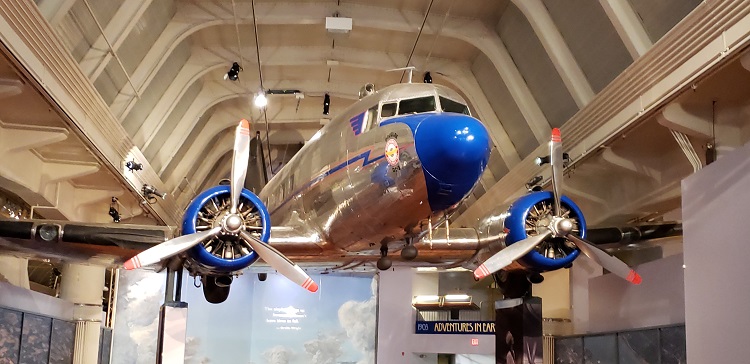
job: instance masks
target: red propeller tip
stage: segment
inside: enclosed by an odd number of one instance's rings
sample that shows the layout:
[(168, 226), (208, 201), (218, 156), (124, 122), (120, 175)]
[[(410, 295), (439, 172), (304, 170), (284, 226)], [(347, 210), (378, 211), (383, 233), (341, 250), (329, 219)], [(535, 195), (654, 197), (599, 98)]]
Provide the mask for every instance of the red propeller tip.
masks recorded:
[(552, 134), (551, 138), (553, 142), (557, 142), (561, 141), (561, 134), (559, 129), (557, 128), (553, 128), (552, 131), (551, 135)]
[(636, 285), (638, 285), (642, 282), (642, 278), (641, 277), (638, 273), (633, 270), (631, 270), (628, 275), (627, 278), (628, 281)]
[(246, 119), (242, 119), (240, 122), (240, 127), (244, 129), (248, 129), (249, 131), (249, 123)]
[(481, 264), (474, 272), (474, 277), (478, 280), (479, 280), (489, 275), (490, 273), (489, 271), (484, 264)]
[(123, 266), (126, 270), (131, 270), (136, 269), (141, 267), (139, 260), (137, 256), (135, 256), (124, 263)]
[(311, 278), (307, 278), (305, 281), (304, 283), (303, 281), (302, 287), (313, 293), (316, 292), (317, 292), (318, 288), (319, 288), (316, 282), (314, 282)]

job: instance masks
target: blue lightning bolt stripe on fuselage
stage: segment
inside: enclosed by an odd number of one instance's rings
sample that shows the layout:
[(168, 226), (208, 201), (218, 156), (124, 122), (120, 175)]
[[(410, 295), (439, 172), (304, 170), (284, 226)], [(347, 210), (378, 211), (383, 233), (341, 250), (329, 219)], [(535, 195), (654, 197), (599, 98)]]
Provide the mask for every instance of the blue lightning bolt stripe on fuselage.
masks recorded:
[(341, 163), (320, 174), (300, 187), (292, 193), (290, 193), (288, 197), (271, 212), (271, 214), (281, 208), (294, 198), (297, 195), (309, 189), (327, 177), (332, 175), (341, 170), (346, 168), (348, 165), (352, 165), (356, 163), (360, 160), (364, 159), (362, 166), (365, 167), (384, 158), (386, 154), (382, 154), (370, 159), (370, 155), (373, 153), (373, 149), (368, 149), (344, 162)]

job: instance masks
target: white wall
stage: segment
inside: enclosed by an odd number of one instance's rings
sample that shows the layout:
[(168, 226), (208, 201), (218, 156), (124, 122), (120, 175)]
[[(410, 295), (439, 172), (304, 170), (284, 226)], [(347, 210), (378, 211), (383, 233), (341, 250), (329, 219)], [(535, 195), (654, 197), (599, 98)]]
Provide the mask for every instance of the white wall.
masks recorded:
[(750, 356), (750, 347), (747, 343), (747, 329), (750, 325), (750, 315), (747, 311), (750, 306), (750, 286), (748, 282), (750, 251), (750, 242), (748, 236), (750, 209), (750, 145), (746, 145), (723, 157), (697, 173), (685, 179), (682, 184), (685, 276), (685, 306), (687, 357), (689, 363), (721, 363), (746, 362)]
[(601, 276), (602, 272), (602, 268), (588, 258), (581, 254), (576, 260), (570, 270), (570, 290), (571, 318), (574, 333), (585, 333), (589, 331), (589, 282), (591, 278)]
[(685, 302), (683, 270), (683, 256), (679, 254), (640, 265), (635, 268), (644, 280), (640, 285), (634, 285), (612, 274), (608, 274), (590, 279), (589, 284), (589, 315), (588, 332), (617, 331), (622, 330), (685, 323)]

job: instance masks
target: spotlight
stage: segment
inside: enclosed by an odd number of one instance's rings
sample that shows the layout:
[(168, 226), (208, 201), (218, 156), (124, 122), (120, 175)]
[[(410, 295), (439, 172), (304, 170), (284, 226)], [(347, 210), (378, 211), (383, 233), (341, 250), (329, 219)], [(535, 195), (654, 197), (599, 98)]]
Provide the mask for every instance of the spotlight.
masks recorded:
[(323, 114), (326, 115), (330, 114), (329, 113), (330, 103), (330, 97), (328, 93), (327, 92), (324, 96), (323, 110)]
[(109, 215), (113, 218), (113, 222), (118, 223), (120, 222), (120, 217), (119, 213), (115, 207), (111, 206), (110, 205), (109, 211)]
[(535, 160), (535, 164), (539, 166), (541, 166), (545, 164), (550, 163), (550, 157), (548, 156), (545, 156), (541, 157), (537, 157)]
[(543, 177), (541, 176), (536, 176), (531, 179), (525, 184), (526, 187), (529, 192), (534, 192), (541, 191), (541, 186), (538, 184), (542, 181)]
[(147, 184), (143, 184), (142, 191), (143, 195), (147, 200), (150, 204), (156, 203), (156, 197), (160, 197), (165, 200), (167, 193), (162, 193), (158, 191), (155, 187)]
[(116, 207), (118, 201), (116, 197), (112, 197), (111, 202), (111, 204), (109, 208), (109, 214), (112, 218), (114, 223), (119, 223), (121, 218), (119, 212)]
[(432, 83), (432, 78), (430, 72), (428, 71), (429, 72), (425, 72), (423, 81), (425, 82), (423, 83)]
[(255, 96), (254, 102), (255, 106), (262, 108), (267, 106), (268, 101), (266, 96), (264, 92), (262, 91)]
[(134, 161), (127, 161), (125, 165), (131, 172), (135, 171), (139, 171), (143, 169), (143, 167), (141, 163), (138, 163)]
[(237, 81), (239, 76), (239, 72), (243, 70), (241, 66), (236, 62), (233, 62), (232, 66), (231, 67), (224, 77), (225, 80)]
[[(539, 166), (541, 166), (545, 164), (550, 163), (550, 156), (541, 156), (543, 157), (539, 157), (535, 158), (535, 163)], [(566, 165), (570, 162), (570, 159), (569, 154), (564, 152), (562, 155), (563, 160), (563, 164)]]

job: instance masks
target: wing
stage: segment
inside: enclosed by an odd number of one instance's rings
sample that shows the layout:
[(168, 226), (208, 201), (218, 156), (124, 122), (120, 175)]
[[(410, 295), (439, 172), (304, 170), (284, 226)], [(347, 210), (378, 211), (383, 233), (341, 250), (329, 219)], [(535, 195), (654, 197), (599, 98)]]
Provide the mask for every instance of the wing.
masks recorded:
[(84, 262), (111, 265), (117, 265), (121, 264), (134, 255), (140, 252), (172, 238), (174, 234), (169, 227), (157, 226), (114, 224), (90, 224), (51, 220), (28, 220), (0, 219), (0, 248), (13, 254), (33, 258), (49, 258), (67, 261)]

